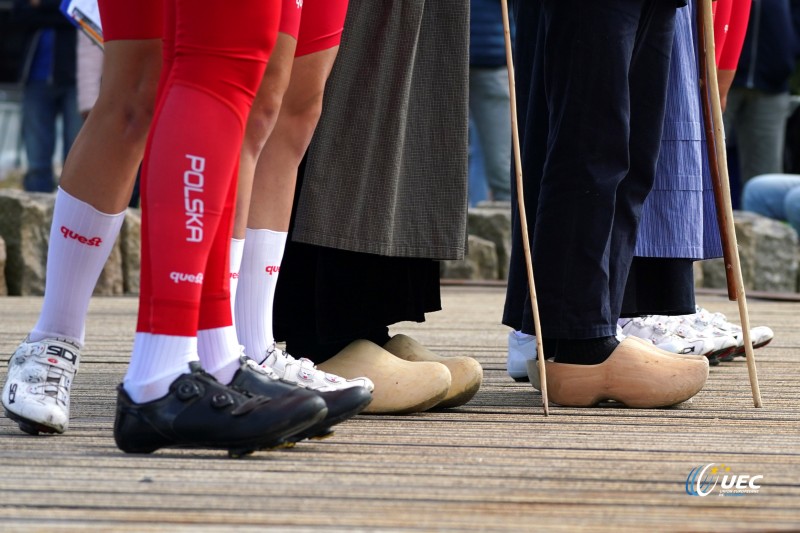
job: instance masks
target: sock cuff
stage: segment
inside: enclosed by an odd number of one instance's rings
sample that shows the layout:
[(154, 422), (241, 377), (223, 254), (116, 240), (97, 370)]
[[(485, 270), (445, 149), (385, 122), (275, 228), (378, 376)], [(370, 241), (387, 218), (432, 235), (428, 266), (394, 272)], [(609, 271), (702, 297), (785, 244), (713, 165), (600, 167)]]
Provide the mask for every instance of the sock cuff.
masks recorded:
[(126, 209), (118, 213), (105, 213), (97, 209), (89, 203), (74, 196), (69, 193), (61, 187), (59, 186), (57, 190), (57, 197), (63, 197), (68, 199), (68, 201), (78, 203), (82, 206), (84, 206), (100, 216), (112, 218), (123, 217), (128, 209)]
[(255, 244), (266, 243), (284, 243), (288, 236), (288, 232), (282, 232), (266, 229), (260, 229), (246, 228), (245, 243), (249, 244), (251, 243)]
[(180, 375), (189, 372), (188, 364), (192, 361), (197, 361), (197, 337), (183, 337), (142, 333), (136, 333), (134, 341), (134, 345), (130, 363), (123, 381), (124, 388), (135, 402), (140, 403), (154, 400), (162, 397), (168, 393), (170, 384)]
[(47, 339), (65, 339), (68, 341), (77, 345), (79, 349), (83, 349), (84, 339), (83, 337), (79, 338), (71, 334), (67, 334), (55, 331), (51, 331), (44, 329), (38, 329), (35, 327), (29, 334), (30, 341), (37, 342)]
[(241, 266), (245, 243), (245, 239), (241, 239), (231, 238), (229, 253), (230, 255), (230, 273), (238, 273)]
[(224, 326), (206, 329), (199, 329), (197, 333), (198, 345), (198, 351), (202, 360), (206, 354), (204, 352), (208, 349), (213, 350), (212, 355), (218, 355), (224, 353), (235, 353), (238, 360), (238, 355), (240, 346), (234, 326)]
[(198, 331), (198, 352), (201, 363), (206, 371), (210, 373), (222, 383), (229, 383), (240, 367), (240, 358), (241, 349), (234, 326), (228, 326), (201, 330)]

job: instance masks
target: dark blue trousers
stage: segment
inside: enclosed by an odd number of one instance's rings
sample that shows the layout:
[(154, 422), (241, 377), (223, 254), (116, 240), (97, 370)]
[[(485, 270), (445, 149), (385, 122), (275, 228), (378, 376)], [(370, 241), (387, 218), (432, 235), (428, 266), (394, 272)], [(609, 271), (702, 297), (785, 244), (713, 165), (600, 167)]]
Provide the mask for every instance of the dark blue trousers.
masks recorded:
[[(642, 205), (653, 184), (663, 122), (676, 6), (675, 0), (517, 0), (515, 7), (517, 29), (515, 57), (525, 199), (543, 337), (583, 339), (614, 335), (634, 247)], [(513, 246), (503, 323), (526, 333), (534, 332), (518, 214), (514, 208)]]

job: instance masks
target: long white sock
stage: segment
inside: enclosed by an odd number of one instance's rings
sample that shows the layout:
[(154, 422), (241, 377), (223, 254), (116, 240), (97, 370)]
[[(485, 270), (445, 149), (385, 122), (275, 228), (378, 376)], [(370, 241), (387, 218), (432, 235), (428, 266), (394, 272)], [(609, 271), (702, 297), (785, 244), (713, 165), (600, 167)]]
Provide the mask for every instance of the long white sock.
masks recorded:
[(240, 347), (234, 326), (223, 327), (203, 330), (198, 330), (197, 345), (199, 357), (203, 368), (223, 384), (229, 384), (232, 380), (235, 373), (240, 367), (239, 355)]
[(235, 323), (239, 342), (244, 344), (247, 355), (258, 361), (264, 360), (267, 350), (274, 342), (273, 325), (272, 320), (275, 289), (288, 233), (262, 229), (251, 229), (247, 228), (242, 264), (240, 271), (238, 292), (235, 309)]
[(85, 320), (93, 290), (114, 245), (124, 219), (125, 212), (114, 214), (105, 214), (59, 188), (57, 192), (48, 250), (45, 294), (42, 310), (37, 323), (30, 335), (33, 342), (50, 337), (64, 337), (83, 345)]
[(192, 361), (198, 361), (197, 344), (197, 338), (147, 333), (135, 333), (133, 351), (128, 369), (123, 381), (124, 388), (134, 402), (143, 403), (158, 399), (166, 395), (172, 382), (180, 375), (189, 372), (188, 364)]
[(245, 239), (238, 239), (232, 238), (231, 240), (229, 256), (230, 268), (230, 285), (231, 307), (231, 315), (234, 320), (234, 326), (235, 324), (235, 305), (238, 283), (239, 274), (242, 261), (243, 252), (245, 243)]

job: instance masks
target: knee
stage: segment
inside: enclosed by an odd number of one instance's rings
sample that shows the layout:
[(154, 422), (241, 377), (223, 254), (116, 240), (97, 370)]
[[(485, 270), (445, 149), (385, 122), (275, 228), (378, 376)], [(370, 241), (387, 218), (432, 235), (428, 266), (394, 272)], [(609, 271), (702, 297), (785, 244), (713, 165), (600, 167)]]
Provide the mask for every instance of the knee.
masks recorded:
[(107, 88), (104, 92), (101, 86), (101, 95), (89, 114), (89, 121), (98, 120), (106, 124), (106, 128), (110, 128), (108, 133), (119, 137), (127, 146), (143, 148), (153, 119), (156, 104), (157, 92), (157, 80), (140, 79), (138, 83), (132, 84), (125, 87)]
[(784, 203), (785, 210), (789, 224), (800, 234), (800, 185), (787, 193)]
[(248, 117), (243, 149), (255, 157), (260, 153), (264, 145), (275, 125), (281, 108), (282, 96), (276, 93), (267, 93), (261, 92), (256, 98), (250, 110)]
[(286, 122), (287, 128), (290, 132), (291, 148), (295, 150), (298, 155), (302, 157), (310, 142), (320, 118), (322, 111), (322, 92), (304, 99), (299, 102), (294, 102), (288, 105), (285, 105), (281, 112), (281, 120)]
[(146, 140), (154, 116), (157, 96), (157, 85), (154, 83), (143, 83), (134, 90), (123, 106), (124, 134), (126, 138), (132, 142), (141, 143)]
[(761, 175), (750, 179), (745, 182), (742, 192), (742, 208), (747, 211), (757, 212), (762, 214), (765, 191), (770, 188), (769, 177), (765, 175)]
[(741, 195), (741, 199), (742, 209), (746, 211), (753, 211), (754, 199), (754, 180), (752, 179), (746, 182), (743, 187)]
[(742, 194), (742, 205), (745, 210), (758, 212), (767, 216), (777, 217), (778, 212), (783, 213), (782, 205), (786, 195), (800, 184), (799, 176), (784, 174), (763, 174), (746, 181)]

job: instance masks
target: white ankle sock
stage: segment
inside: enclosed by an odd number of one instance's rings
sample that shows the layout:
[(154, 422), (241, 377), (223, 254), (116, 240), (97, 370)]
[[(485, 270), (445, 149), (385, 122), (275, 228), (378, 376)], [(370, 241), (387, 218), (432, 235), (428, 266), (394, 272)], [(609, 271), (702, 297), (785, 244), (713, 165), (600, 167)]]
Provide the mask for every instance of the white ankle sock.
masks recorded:
[(176, 378), (182, 374), (189, 373), (188, 364), (193, 361), (198, 361), (197, 346), (197, 338), (146, 333), (136, 333), (134, 341), (133, 351), (128, 369), (123, 381), (124, 388), (134, 402), (143, 403), (161, 398), (169, 392), (169, 387)]
[(245, 240), (232, 238), (231, 240), (229, 256), (230, 264), (230, 284), (231, 306), (231, 315), (234, 320), (234, 326), (235, 324), (235, 307), (236, 295), (238, 284), (239, 273), (242, 261), (242, 257), (244, 248)]
[(50, 337), (62, 337), (83, 344), (85, 319), (91, 297), (100, 274), (114, 245), (124, 219), (125, 212), (114, 214), (103, 214), (87, 203), (75, 198), (59, 187), (57, 192), (48, 250), (45, 294), (42, 310), (37, 323), (30, 335), (33, 342)]
[(235, 322), (238, 339), (245, 347), (246, 355), (258, 361), (263, 360), (267, 350), (274, 342), (272, 317), (275, 288), (288, 234), (269, 230), (247, 228), (243, 257), (240, 272), (238, 293), (235, 309), (236, 318)]
[(202, 330), (198, 330), (197, 345), (199, 357), (203, 368), (223, 384), (229, 384), (240, 367), (239, 355), (240, 347), (234, 326), (225, 327)]

